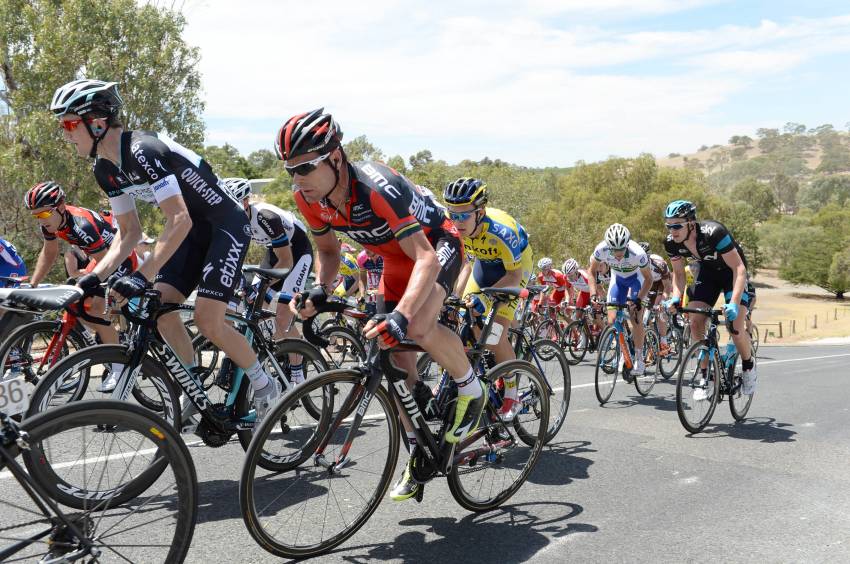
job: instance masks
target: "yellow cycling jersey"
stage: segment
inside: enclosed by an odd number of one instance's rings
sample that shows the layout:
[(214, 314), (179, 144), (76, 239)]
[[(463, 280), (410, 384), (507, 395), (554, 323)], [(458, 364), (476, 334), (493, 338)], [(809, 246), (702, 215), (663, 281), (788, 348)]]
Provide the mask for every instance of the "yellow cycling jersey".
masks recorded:
[(346, 277), (355, 277), (359, 276), (359, 269), (356, 257), (350, 253), (345, 253), (340, 260), (339, 275)]
[(477, 237), (464, 237), (464, 246), (467, 255), (484, 263), (501, 263), (506, 270), (516, 270), (522, 267), (523, 259), (530, 256), (532, 252), (528, 242), (527, 234), (523, 227), (512, 217), (502, 210), (488, 207), (482, 222), (482, 229)]

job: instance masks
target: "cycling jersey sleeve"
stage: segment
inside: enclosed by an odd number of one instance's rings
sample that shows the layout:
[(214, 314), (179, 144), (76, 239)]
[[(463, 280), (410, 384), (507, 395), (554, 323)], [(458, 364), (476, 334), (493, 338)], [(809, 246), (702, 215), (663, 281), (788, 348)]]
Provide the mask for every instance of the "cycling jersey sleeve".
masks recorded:
[(376, 163), (366, 163), (362, 168), (368, 175), (370, 170), (375, 170), (388, 181), (370, 193), (370, 201), (372, 208), (376, 215), (386, 220), (396, 239), (400, 240), (422, 230), (422, 226), (412, 212), (412, 205), (417, 187), (406, 178), (387, 167)]
[(709, 236), (709, 241), (715, 250), (722, 255), (727, 253), (734, 249), (735, 249), (735, 243), (730, 233), (722, 224), (712, 221), (709, 227), (711, 230)]
[(665, 251), (671, 261), (677, 261), (683, 258), (679, 252), (679, 245), (673, 240), (671, 235), (668, 235), (664, 243)]
[(157, 204), (172, 197), (183, 194), (176, 176), (167, 166), (169, 147), (161, 140), (152, 136), (145, 136), (134, 141), (130, 147), (130, 152), (134, 161), (133, 168), (140, 175), (142, 180), (150, 185)]
[(280, 248), (289, 246), (290, 242), (290, 234), (294, 229), (293, 224), (285, 225), (285, 218), (280, 215), (269, 210), (262, 209), (257, 212), (257, 223), (262, 231), (266, 234), (269, 239), (272, 248)]

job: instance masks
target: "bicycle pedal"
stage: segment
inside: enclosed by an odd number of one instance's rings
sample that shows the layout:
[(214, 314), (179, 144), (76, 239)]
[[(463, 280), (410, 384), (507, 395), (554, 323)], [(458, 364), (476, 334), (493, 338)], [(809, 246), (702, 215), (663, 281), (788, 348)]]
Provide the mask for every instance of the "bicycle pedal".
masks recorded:
[(421, 503), (423, 501), (425, 485), (423, 482), (421, 485), (420, 483), (416, 494), (414, 497), (417, 503)]

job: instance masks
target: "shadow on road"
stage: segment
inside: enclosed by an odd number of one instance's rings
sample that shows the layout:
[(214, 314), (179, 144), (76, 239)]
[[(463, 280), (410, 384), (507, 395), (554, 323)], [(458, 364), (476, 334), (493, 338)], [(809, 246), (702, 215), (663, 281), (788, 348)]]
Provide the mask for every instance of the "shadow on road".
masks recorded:
[(564, 485), (578, 479), (585, 479), (589, 477), (588, 468), (594, 461), (577, 455), (584, 453), (593, 453), (598, 451), (588, 447), (592, 444), (588, 441), (565, 441), (557, 443), (549, 443), (542, 451), (536, 466), (527, 478), (527, 482), (544, 485)]
[(241, 520), (242, 516), (239, 505), (238, 490), (239, 480), (210, 480), (204, 482), (199, 489), (198, 514), (197, 524), (233, 519)]
[[(406, 519), (399, 523), (398, 528), (415, 527), (421, 530), (401, 532), (392, 543), (368, 544), (337, 551), (343, 560), (358, 564), (381, 560), (400, 560), (405, 563), (466, 562), (523, 562), (549, 545), (552, 540), (577, 533), (595, 532), (599, 529), (593, 524), (573, 522), (584, 511), (583, 507), (574, 503), (552, 502), (530, 502), (506, 506), (487, 513), (469, 515), (459, 520), (451, 517)], [(426, 539), (426, 532), (428, 536), (437, 535), (437, 539)]]
[(763, 417), (748, 419), (744, 421), (730, 424), (711, 424), (702, 433), (695, 435), (688, 435), (689, 438), (701, 439), (727, 437), (757, 441), (765, 443), (796, 442), (792, 437), (798, 433), (792, 430), (793, 425), (789, 423), (779, 423), (774, 418)]

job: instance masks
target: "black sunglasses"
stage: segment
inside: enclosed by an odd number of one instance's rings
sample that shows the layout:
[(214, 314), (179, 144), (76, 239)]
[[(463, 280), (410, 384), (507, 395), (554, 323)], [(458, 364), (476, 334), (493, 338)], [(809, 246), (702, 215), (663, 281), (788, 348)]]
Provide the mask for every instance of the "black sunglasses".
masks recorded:
[(330, 156), (330, 152), (320, 156), (315, 159), (293, 166), (285, 166), (286, 171), (292, 178), (296, 175), (305, 176), (313, 172), (317, 168), (319, 164)]
[(683, 224), (665, 224), (665, 225), (667, 229), (672, 231), (675, 230), (679, 230), (686, 226)]

